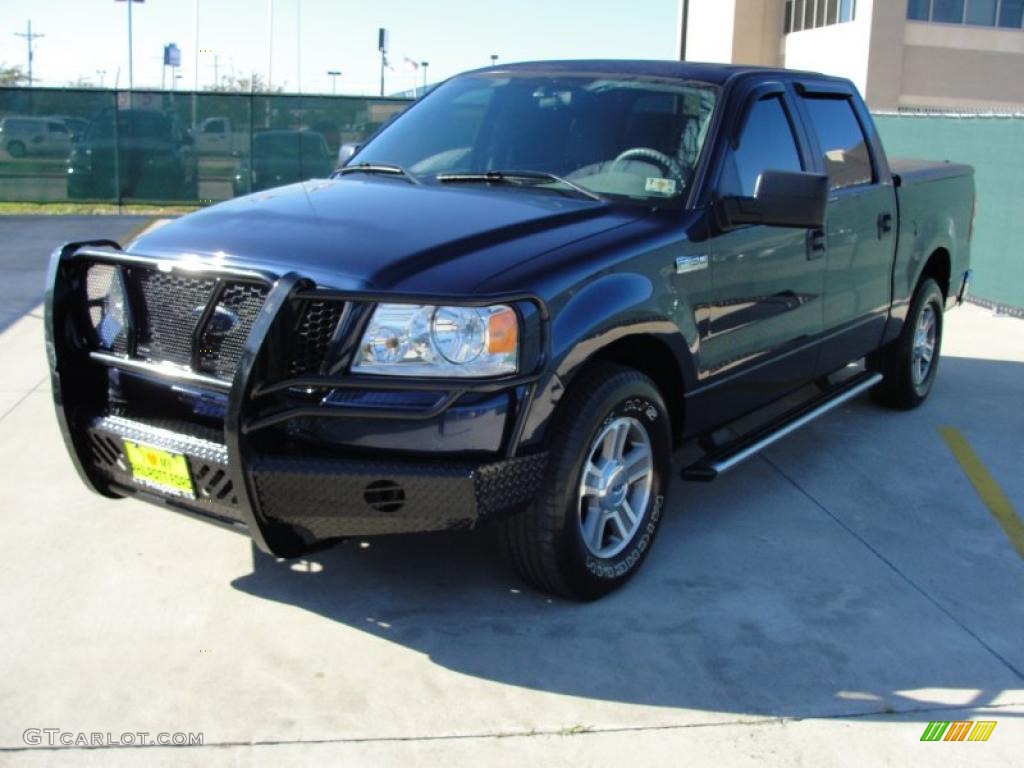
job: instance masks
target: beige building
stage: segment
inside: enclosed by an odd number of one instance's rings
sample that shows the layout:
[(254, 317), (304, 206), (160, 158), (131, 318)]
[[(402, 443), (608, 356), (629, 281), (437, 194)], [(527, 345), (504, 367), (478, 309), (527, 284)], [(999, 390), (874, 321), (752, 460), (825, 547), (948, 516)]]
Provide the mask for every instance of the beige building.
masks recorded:
[(1024, 0), (681, 0), (679, 46), (686, 60), (773, 66), (819, 71), (849, 78), (857, 85), (873, 110), (910, 109), (1015, 112), (1024, 111)]

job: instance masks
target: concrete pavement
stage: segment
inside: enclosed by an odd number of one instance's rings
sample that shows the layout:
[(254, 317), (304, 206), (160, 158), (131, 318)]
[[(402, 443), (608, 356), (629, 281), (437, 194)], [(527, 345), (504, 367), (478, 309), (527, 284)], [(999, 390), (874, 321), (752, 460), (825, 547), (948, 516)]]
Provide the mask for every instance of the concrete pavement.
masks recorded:
[[(0, 762), (23, 765), (219, 764), (480, 765), (582, 765), (698, 763), (814, 765), (1019, 763), (1024, 741), (1024, 564), (942, 440), (939, 426), (958, 427), (1020, 514), (1024, 511), (1024, 475), (1019, 470), (1024, 419), (1024, 322), (966, 306), (948, 315), (945, 354), (933, 397), (910, 414), (879, 410), (866, 397), (848, 404), (711, 485), (675, 484), (664, 526), (645, 569), (624, 590), (592, 605), (571, 604), (530, 591), (502, 564), (486, 531), (352, 541), (304, 561), (279, 561), (256, 552), (245, 538), (138, 502), (107, 500), (85, 491), (72, 469), (56, 429), (46, 378), (40, 310), (30, 311), (0, 334), (0, 462), (6, 481), (1, 489), (0, 598), (5, 611), (0, 631)], [(203, 732), (204, 747), (43, 749), (22, 742), (27, 728), (57, 728), (69, 732)], [(928, 720), (998, 720), (988, 743), (920, 743)]]

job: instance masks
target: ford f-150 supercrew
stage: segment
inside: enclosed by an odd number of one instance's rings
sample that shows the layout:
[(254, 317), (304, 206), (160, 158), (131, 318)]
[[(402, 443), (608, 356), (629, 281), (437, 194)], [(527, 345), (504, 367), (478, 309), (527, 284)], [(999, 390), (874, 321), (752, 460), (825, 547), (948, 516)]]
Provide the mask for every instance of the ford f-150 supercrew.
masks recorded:
[(446, 81), (382, 129), (328, 179), (294, 184), (221, 203), (150, 231), (124, 246), (105, 241), (65, 244), (52, 258), (46, 307), (48, 351), (57, 416), (73, 461), (86, 484), (107, 497), (138, 497), (246, 532), (267, 552), (292, 557), (347, 537), (496, 525), (503, 548), (524, 578), (539, 589), (578, 599), (598, 598), (633, 576), (648, 554), (664, 513), (673, 465), (689, 481), (711, 480), (789, 432), (863, 391), (897, 409), (920, 405), (935, 383), (945, 310), (964, 299), (974, 204), (973, 169), (951, 163), (889, 163), (863, 100), (849, 81), (808, 73), (672, 62), (587, 61), (518, 64), (471, 72)]

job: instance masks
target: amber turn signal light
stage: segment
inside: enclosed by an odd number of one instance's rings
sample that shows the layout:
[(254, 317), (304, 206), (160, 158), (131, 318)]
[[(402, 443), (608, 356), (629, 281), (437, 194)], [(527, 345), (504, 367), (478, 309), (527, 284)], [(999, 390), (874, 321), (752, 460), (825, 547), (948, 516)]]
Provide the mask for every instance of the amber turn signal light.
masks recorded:
[(494, 354), (513, 353), (517, 350), (518, 340), (518, 320), (514, 310), (508, 308), (492, 314), (488, 319), (486, 348), (488, 352)]

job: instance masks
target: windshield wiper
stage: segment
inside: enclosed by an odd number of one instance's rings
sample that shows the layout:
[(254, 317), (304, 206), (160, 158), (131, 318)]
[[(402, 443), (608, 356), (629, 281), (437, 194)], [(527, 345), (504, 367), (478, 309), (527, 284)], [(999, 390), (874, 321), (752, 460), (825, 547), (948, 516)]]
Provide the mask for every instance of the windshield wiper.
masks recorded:
[(336, 169), (334, 173), (339, 176), (354, 173), (384, 174), (400, 176), (417, 185), (422, 184), (422, 182), (399, 165), (395, 164), (369, 163), (359, 163), (346, 166)]
[(605, 199), (596, 193), (555, 174), (541, 171), (512, 171), (496, 170), (492, 171), (457, 173), (440, 173), (435, 178), (440, 183), (491, 183), (521, 185), (523, 182), (546, 183), (554, 182), (562, 185), (582, 196), (599, 202)]

